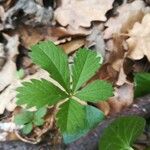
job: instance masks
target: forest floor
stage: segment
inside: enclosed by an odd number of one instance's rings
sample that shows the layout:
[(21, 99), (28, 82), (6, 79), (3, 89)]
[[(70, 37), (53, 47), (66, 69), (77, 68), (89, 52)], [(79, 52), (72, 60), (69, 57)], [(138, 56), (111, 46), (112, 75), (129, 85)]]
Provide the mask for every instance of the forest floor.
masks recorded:
[[(91, 49), (103, 57), (103, 63), (101, 67), (95, 75), (89, 82), (90, 82), (96, 79), (106, 80), (112, 84), (114, 88), (114, 96), (109, 98), (106, 102), (99, 102), (93, 105), (104, 112), (106, 118), (104, 128), (99, 126), (98, 137), (100, 137), (101, 132), (110, 122), (110, 120), (117, 116), (131, 112), (129, 115), (137, 114), (144, 117), (149, 121), (150, 115), (150, 97), (145, 98), (146, 104), (143, 101), (143, 96), (141, 102), (138, 102), (135, 96), (135, 74), (141, 72), (150, 72), (150, 0), (64, 0), (50, 1), (42, 0), (0, 0), (0, 142), (0, 149), (15, 149), (16, 144), (17, 143), (17, 150), (26, 143), (35, 144), (45, 140), (48, 144), (42, 144), (42, 149), (48, 149), (48, 146), (57, 146), (59, 147), (54, 149), (62, 149), (62, 139), (58, 130), (55, 125), (55, 119), (51, 119), (51, 128), (45, 134), (45, 126), (39, 130), (34, 130), (32, 135), (26, 136), (19, 133), (19, 127), (14, 124), (13, 119), (15, 114), (17, 114), (20, 108), (16, 104), (16, 89), (20, 86), (23, 81), (28, 81), (31, 79), (38, 79), (42, 78), (47, 79), (47, 73), (34, 64), (29, 56), (31, 46), (41, 41), (49, 40), (60, 46), (69, 57), (69, 61), (71, 62), (77, 50), (84, 47)], [(136, 150), (143, 150), (150, 146), (150, 127), (137, 141), (135, 144)], [(77, 149), (85, 149), (81, 146), (85, 145), (81, 141), (89, 140), (90, 135), (87, 135), (85, 139), (79, 139), (78, 143), (73, 143), (70, 149), (74, 149), (79, 143), (80, 147)], [(150, 94), (150, 77), (143, 85), (141, 88), (145, 88), (145, 94)], [(24, 149), (40, 149), (41, 145), (32, 145), (25, 144)], [(148, 110), (145, 114), (140, 110), (134, 110), (135, 102), (137, 106)], [(91, 137), (89, 144), (92, 140), (96, 146), (98, 139), (95, 142)], [(19, 140), (21, 143), (13, 142)]]

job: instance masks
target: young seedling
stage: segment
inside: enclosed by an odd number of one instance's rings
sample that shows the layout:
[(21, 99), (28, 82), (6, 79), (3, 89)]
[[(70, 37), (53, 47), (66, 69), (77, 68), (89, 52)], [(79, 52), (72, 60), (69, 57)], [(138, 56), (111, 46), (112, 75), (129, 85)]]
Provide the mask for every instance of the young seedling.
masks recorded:
[(17, 88), (17, 92), (18, 90), (17, 99), (18, 97), (17, 104), (20, 105), (26, 104), (27, 108), (35, 107), (38, 109), (44, 107), (55, 105), (59, 106), (57, 111), (56, 118), (57, 125), (59, 128), (66, 142), (70, 142), (78, 138), (87, 132), (94, 127), (102, 120), (104, 116), (102, 112), (94, 107), (87, 104), (87, 102), (92, 102), (94, 103), (107, 100), (109, 97), (113, 95), (113, 90), (111, 84), (105, 81), (97, 80), (85, 86), (85, 84), (96, 72), (100, 67), (101, 57), (98, 57), (96, 53), (90, 50), (84, 48), (78, 50), (74, 59), (74, 62), (70, 70), (69, 67), (68, 58), (61, 48), (58, 47), (49, 41), (45, 42), (41, 42), (31, 48), (32, 51), (30, 55), (34, 63), (41, 66), (41, 68), (47, 71), (50, 75), (60, 86), (57, 86), (49, 81), (44, 79), (38, 80), (31, 80), (31, 82), (24, 82), (22, 87)]
[(35, 126), (42, 126), (44, 124), (44, 120), (43, 118), (47, 111), (48, 110), (44, 107), (42, 108), (41, 108), (37, 111), (32, 112), (30, 111), (26, 111), (26, 110), (22, 112), (22, 113), (15, 116), (15, 123), (19, 125), (23, 125), (23, 128), (21, 129), (24, 135), (25, 134), (29, 134), (32, 130), (34, 125)]
[(142, 117), (134, 116), (129, 116), (127, 117), (120, 117), (111, 123), (105, 130), (101, 138), (100, 137), (99, 148), (101, 150), (134, 150), (131, 146), (140, 134), (142, 134), (143, 131), (145, 126), (145, 121)]

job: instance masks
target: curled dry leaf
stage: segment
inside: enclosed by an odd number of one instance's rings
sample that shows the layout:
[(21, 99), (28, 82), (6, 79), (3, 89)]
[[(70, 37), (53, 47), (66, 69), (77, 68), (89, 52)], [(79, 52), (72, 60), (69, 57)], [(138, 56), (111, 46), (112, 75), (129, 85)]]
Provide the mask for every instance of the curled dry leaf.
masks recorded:
[[(15, 63), (11, 60), (8, 60), (2, 69), (1, 68), (0, 75), (0, 91), (1, 91), (6, 87), (12, 83), (15, 78), (16, 72), (16, 67)], [(0, 102), (1, 104), (1, 100), (0, 98)]]
[(28, 49), (30, 49), (32, 45), (37, 44), (39, 41), (48, 40), (52, 41), (56, 44), (64, 43), (68, 41), (68, 37), (70, 36), (70, 33), (65, 29), (61, 27), (52, 27), (46, 26), (38, 27), (34, 27), (23, 25), (22, 25), (18, 27), (16, 31), (20, 36), (21, 42), (24, 47)]
[(145, 55), (150, 62), (150, 13), (147, 14), (143, 17), (143, 18), (141, 23), (137, 22), (135, 23), (133, 27), (129, 32), (130, 37), (131, 38), (127, 39), (127, 42), (129, 46), (129, 50), (128, 57), (134, 60), (138, 60), (143, 58)]
[[(3, 34), (4, 38), (7, 40), (7, 44), (2, 46), (0, 51), (2, 51), (1, 54), (2, 55), (6, 55), (7, 59), (7, 61), (3, 67), (0, 71), (0, 91), (2, 91), (6, 86), (10, 85), (13, 80), (15, 79), (16, 71), (16, 65), (13, 61), (15, 57), (18, 53), (18, 47), (19, 43), (18, 39), (19, 41), (18, 35), (15, 35), (11, 37), (9, 35), (5, 34)], [(8, 50), (5, 53), (4, 49)]]
[(67, 52), (67, 54), (71, 53), (80, 48), (85, 44), (85, 39), (83, 38), (79, 38), (81, 39), (75, 39), (71, 41), (60, 45), (60, 47), (62, 47), (66, 54)]
[(4, 44), (0, 43), (0, 71), (4, 65), (6, 60), (5, 61), (6, 57), (5, 59), (6, 55), (5, 57), (4, 46)]
[(95, 105), (100, 109), (100, 110), (104, 112), (105, 116), (107, 116), (110, 112), (110, 108), (111, 110), (109, 103), (107, 102), (100, 102)]
[(63, 26), (68, 26), (70, 30), (79, 30), (80, 27), (86, 27), (86, 28), (91, 26), (91, 22), (94, 21), (106, 21), (106, 15), (105, 17), (106, 12), (112, 8), (112, 4), (114, 0), (81, 0), (61, 0), (61, 5), (56, 9), (55, 14), (55, 19)]
[(115, 89), (114, 97), (110, 98), (109, 103), (111, 110), (110, 114), (111, 113), (120, 112), (122, 109), (132, 104), (133, 103), (134, 93), (134, 87), (131, 83), (127, 83)]
[(144, 14), (143, 10), (145, 7), (145, 3), (141, 0), (137, 0), (130, 3), (125, 3), (118, 7), (117, 12), (118, 10), (119, 15), (115, 17), (111, 17), (106, 23), (105, 25), (107, 28), (104, 33), (104, 38), (107, 39), (111, 38), (113, 35), (114, 34), (124, 33), (128, 31), (128, 29), (132, 28), (133, 24), (137, 21), (141, 20)]
[[(1, 21), (4, 20), (4, 16), (5, 12), (3, 7), (1, 5), (0, 7), (0, 19)], [(0, 23), (0, 31), (3, 30), (4, 27), (2, 23)]]
[(13, 36), (10, 36), (6, 34), (3, 34), (4, 37), (7, 41), (7, 43), (5, 47), (7, 50), (7, 55), (8, 59), (14, 60), (14, 58), (18, 53), (18, 47), (20, 43), (19, 40), (19, 36), (17, 34)]
[(88, 36), (87, 37), (86, 41), (87, 41), (85, 46), (89, 48), (91, 47), (95, 47), (93, 48), (98, 52), (96, 53), (100, 53), (103, 57), (104, 59), (105, 57), (105, 53), (106, 55), (105, 48), (105, 43), (102, 35), (103, 25), (104, 24), (100, 24), (100, 25), (97, 26), (97, 25), (94, 26), (90, 35)]
[(127, 82), (127, 78), (126, 80), (127, 76), (126, 74), (125, 74), (123, 66), (120, 68), (119, 76), (118, 74), (118, 79), (116, 83), (116, 85), (120, 86)]

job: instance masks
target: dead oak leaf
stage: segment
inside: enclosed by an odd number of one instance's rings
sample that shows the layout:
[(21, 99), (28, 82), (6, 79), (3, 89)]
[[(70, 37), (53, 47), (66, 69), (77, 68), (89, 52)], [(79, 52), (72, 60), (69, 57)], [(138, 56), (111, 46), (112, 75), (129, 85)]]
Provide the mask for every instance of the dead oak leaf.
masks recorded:
[(136, 21), (141, 20), (142, 16), (143, 18), (143, 10), (145, 7), (145, 5), (143, 1), (141, 0), (137, 0), (131, 3), (127, 3), (123, 4), (122, 5), (118, 7), (117, 11), (119, 14), (119, 15), (115, 17), (111, 17), (106, 23), (105, 25), (107, 28), (104, 33), (104, 38), (107, 39), (111, 38), (113, 35), (114, 34), (122, 33), (123, 31), (123, 33), (127, 31), (131, 28), (132, 28), (133, 25)]
[(91, 25), (91, 21), (106, 21), (106, 15), (105, 17), (106, 12), (112, 8), (112, 2), (113, 4), (114, 0), (77, 0), (61, 0), (61, 6), (58, 7), (55, 12), (55, 19), (63, 26), (68, 26), (71, 28), (76, 30), (80, 27), (90, 27)]
[(110, 114), (114, 113), (119, 112), (124, 108), (132, 104), (133, 103), (134, 93), (134, 86), (130, 83), (125, 83), (125, 84), (117, 88), (115, 88), (115, 90), (114, 97), (111, 97), (108, 102), (110, 106), (111, 109)]
[(131, 38), (127, 39), (127, 42), (129, 46), (129, 50), (128, 57), (134, 60), (138, 60), (143, 58), (145, 55), (150, 62), (150, 13), (147, 14), (143, 17), (143, 18), (141, 23), (137, 22), (135, 23), (133, 27), (129, 32), (130, 37)]

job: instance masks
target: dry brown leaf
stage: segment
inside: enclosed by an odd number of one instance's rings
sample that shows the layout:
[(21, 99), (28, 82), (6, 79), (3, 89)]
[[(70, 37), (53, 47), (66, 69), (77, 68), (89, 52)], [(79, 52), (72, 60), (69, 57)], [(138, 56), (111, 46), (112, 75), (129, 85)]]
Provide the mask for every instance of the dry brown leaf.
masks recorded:
[(110, 112), (110, 104), (109, 106), (108, 102), (100, 102), (95, 105), (98, 107), (102, 112), (103, 110), (103, 112), (105, 115), (106, 117)]
[(6, 60), (5, 61), (6, 58), (4, 50), (4, 44), (0, 43), (0, 71), (4, 65)]
[(132, 104), (133, 103), (134, 93), (134, 88), (132, 87), (134, 87), (131, 83), (127, 83), (123, 85), (118, 88), (115, 89), (114, 97), (110, 98), (109, 102), (111, 109), (111, 113), (118, 112), (119, 112), (124, 108)]
[(133, 27), (129, 32), (130, 37), (131, 38), (127, 39), (127, 42), (129, 46), (129, 50), (128, 57), (134, 60), (138, 60), (143, 58), (145, 55), (150, 62), (150, 13), (147, 14), (143, 17), (143, 18), (141, 23), (137, 22), (135, 23)]
[[(3, 7), (1, 5), (0, 7), (0, 21), (2, 21), (4, 20), (4, 16), (5, 12)], [(4, 29), (2, 28), (4, 28), (2, 23), (0, 22), (0, 31)]]
[(102, 35), (102, 31), (104, 27), (103, 24), (99, 24), (101, 25), (94, 25), (94, 28), (93, 26), (92, 31), (90, 35), (88, 36), (87, 37), (86, 42), (87, 40), (85, 47), (91, 48), (92, 47), (95, 51), (96, 49), (97, 53), (102, 55), (104, 59), (105, 57), (105, 53), (106, 55), (105, 49), (106, 51), (105, 47), (105, 43)]
[(25, 26), (21, 26), (18, 31), (19, 31), (21, 40), (21, 42), (25, 48), (30, 49), (32, 45), (33, 45), (44, 39), (44, 35), (41, 33), (43, 32), (41, 32), (35, 28)]
[(141, 20), (143, 16), (143, 11), (142, 11), (145, 7), (145, 5), (143, 1), (141, 0), (137, 0), (130, 3), (126, 3), (120, 6), (120, 8), (119, 6), (117, 10), (119, 14), (119, 15), (115, 17), (111, 17), (106, 23), (107, 24), (105, 24), (107, 28), (104, 33), (104, 38), (107, 39), (111, 38), (113, 35), (114, 34), (124, 33), (128, 31), (128, 29), (132, 28), (133, 24), (137, 21)]
[(120, 68), (120, 71), (118, 77), (118, 81), (117, 79), (116, 85), (120, 86), (127, 82), (127, 78), (126, 80), (127, 76), (124, 71), (123, 66)]
[[(2, 91), (6, 86), (10, 85), (15, 78), (16, 74), (16, 66), (14, 62), (10, 60), (8, 60), (0, 72), (0, 91)], [(1, 103), (1, 98), (0, 101)]]
[[(9, 35), (5, 34), (3, 34), (4, 38), (7, 40), (7, 44), (2, 46), (1, 49), (2, 52), (1, 55), (5, 55), (3, 54), (2, 53), (5, 53), (6, 58), (7, 56), (7, 61), (3, 67), (0, 71), (0, 91), (2, 91), (6, 86), (10, 85), (13, 80), (15, 79), (16, 73), (16, 65), (13, 60), (15, 60), (15, 58), (18, 53), (18, 47), (19, 43), (18, 39), (19, 41), (18, 35), (15, 35), (11, 37)], [(7, 52), (3, 51), (4, 48), (5, 50), (6, 48)]]
[(8, 52), (7, 53), (7, 58), (13, 60), (15, 60), (16, 55), (20, 52), (18, 52), (18, 47), (20, 43), (19, 40), (19, 36), (17, 34), (13, 36), (10, 36), (6, 34), (3, 34), (4, 37), (7, 41), (7, 43), (5, 47), (6, 48)]
[(91, 22), (94, 21), (106, 21), (106, 15), (105, 17), (106, 12), (112, 8), (112, 4), (114, 0), (76, 0), (61, 0), (61, 6), (58, 7), (55, 12), (55, 19), (63, 26), (68, 26), (69, 28), (69, 30), (75, 31), (80, 29), (80, 27), (86, 27), (86, 28), (91, 26)]
[[(70, 33), (66, 31), (66, 29), (59, 27), (50, 27), (46, 26), (40, 27), (36, 27), (34, 28), (30, 26), (21, 25), (16, 31), (19, 35), (20, 33), (21, 42), (24, 47), (28, 49), (30, 49), (32, 45), (36, 44), (41, 41), (44, 40), (50, 40), (54, 42), (56, 43), (54, 44), (57, 44), (64, 43), (68, 41), (68, 38), (71, 34)], [(62, 40), (59, 40), (60, 39)]]
[(76, 39), (66, 43), (60, 45), (60, 47), (62, 47), (66, 54), (67, 53), (68, 54), (73, 52), (84, 45), (85, 43), (85, 39), (81, 38), (83, 39)]

